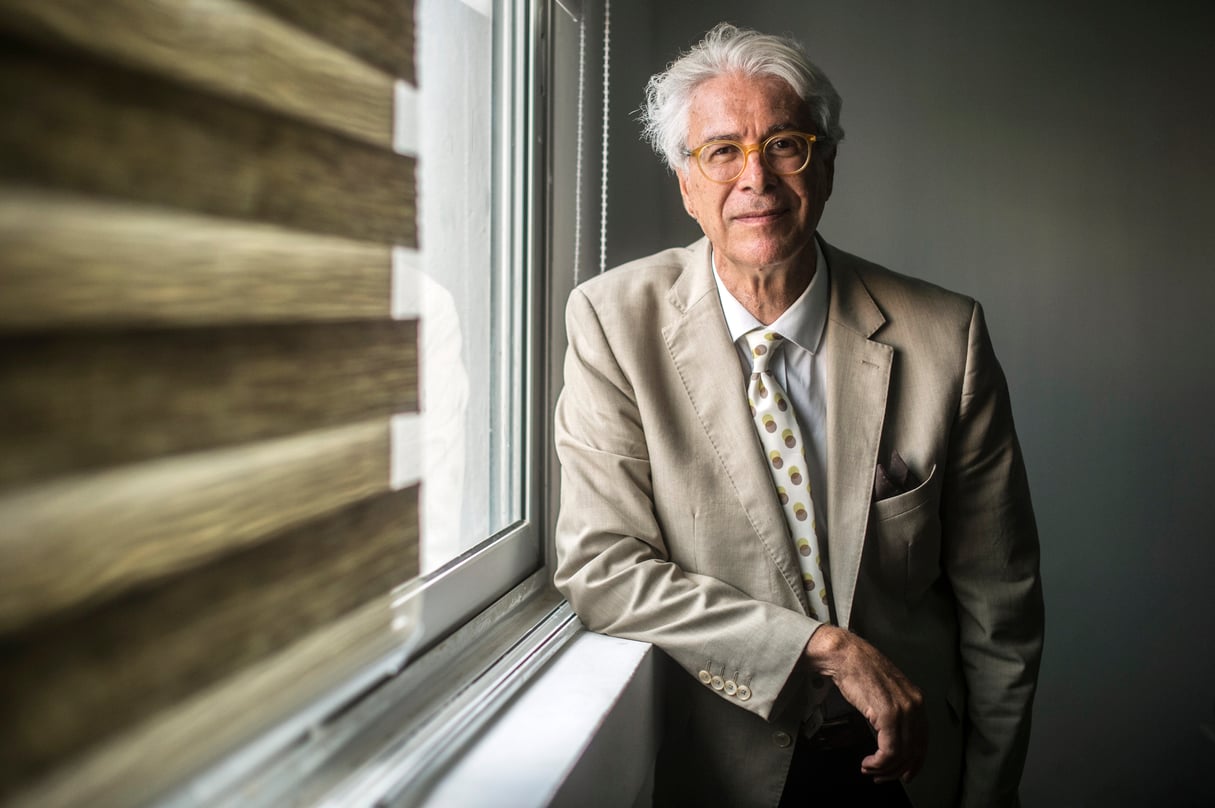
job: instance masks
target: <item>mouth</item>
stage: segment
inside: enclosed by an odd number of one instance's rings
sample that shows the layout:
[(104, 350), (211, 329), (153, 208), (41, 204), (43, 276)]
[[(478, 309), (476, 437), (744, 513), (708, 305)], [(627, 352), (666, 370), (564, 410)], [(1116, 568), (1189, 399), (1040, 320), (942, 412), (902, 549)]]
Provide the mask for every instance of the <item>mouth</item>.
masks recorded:
[(746, 224), (767, 224), (775, 221), (787, 213), (789, 209), (783, 208), (771, 208), (737, 214), (733, 217), (735, 221)]

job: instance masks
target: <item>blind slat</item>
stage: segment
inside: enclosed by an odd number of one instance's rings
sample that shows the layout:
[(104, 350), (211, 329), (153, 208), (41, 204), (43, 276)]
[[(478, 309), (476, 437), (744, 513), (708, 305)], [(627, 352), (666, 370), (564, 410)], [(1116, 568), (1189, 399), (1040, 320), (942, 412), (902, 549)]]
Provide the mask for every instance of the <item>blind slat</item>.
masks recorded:
[(0, 25), (57, 45), (64, 45), (187, 83), (241, 102), (260, 106), (329, 128), (385, 149), (392, 147), (392, 76), (254, 6), (234, 0), (108, 0), (99, 3), (94, 0), (7, 0), (0, 4)]
[(416, 624), (416, 616), (395, 614), (383, 599), (376, 599), (346, 616), (338, 619), (214, 687), (206, 688), (111, 741), (98, 744), (85, 755), (22, 788), (13, 804), (53, 808), (84, 805), (141, 805), (163, 796), (163, 792), (257, 736), (269, 722), (310, 706), (317, 694), (397, 650)]
[(345, 320), (388, 317), (391, 291), (391, 251), (387, 246), (185, 213), (20, 188), (0, 188), (0, 289), (0, 328), (26, 328), (152, 325), (188, 325)]
[(36, 333), (12, 336), (0, 344), (0, 446), (0, 489), (54, 475), (147, 460), (177, 452), (195, 452), (417, 409), (416, 321), (358, 321), (342, 323), (145, 331)]
[[(47, 769), (51, 763), (130, 728), (232, 674), (257, 663), (367, 603), (387, 602), (393, 587), (417, 574), (417, 512), (415, 491), (402, 491), (379, 496), (275, 537), (272, 541), (145, 587), (71, 619), (0, 641), (0, 711), (5, 717), (5, 732), (0, 735), (0, 757), (6, 764), (0, 778), (0, 792), (8, 779), (29, 780)], [(383, 628), (388, 630), (388, 608), (384, 609)]]
[(250, 0), (319, 37), (323, 38), (393, 75), (416, 85), (414, 4), (410, 2), (370, 0)]
[(118, 68), (63, 56), (52, 58), (16, 44), (0, 49), (0, 105), (5, 111), (5, 125), (0, 127), (0, 176), (19, 184), (88, 192), (229, 217), (282, 225), (296, 229), (382, 243), (416, 246), (414, 159), (354, 142), (335, 134), (198, 93), (183, 93), (179, 86)]
[(197, 455), (186, 455), (64, 479), (14, 492), (0, 499), (0, 634), (66, 609), (89, 603), (263, 540), (269, 535), (389, 489), (389, 431), (387, 419), (377, 420)]

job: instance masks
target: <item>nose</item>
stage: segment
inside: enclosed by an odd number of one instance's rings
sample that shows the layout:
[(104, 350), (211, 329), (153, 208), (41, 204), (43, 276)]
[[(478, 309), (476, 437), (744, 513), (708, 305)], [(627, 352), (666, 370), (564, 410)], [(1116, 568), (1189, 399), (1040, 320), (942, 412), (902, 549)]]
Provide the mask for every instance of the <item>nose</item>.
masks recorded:
[(756, 144), (745, 149), (745, 165), (742, 173), (735, 182), (740, 188), (762, 192), (772, 187), (775, 183), (775, 175), (767, 166), (762, 157), (761, 145)]

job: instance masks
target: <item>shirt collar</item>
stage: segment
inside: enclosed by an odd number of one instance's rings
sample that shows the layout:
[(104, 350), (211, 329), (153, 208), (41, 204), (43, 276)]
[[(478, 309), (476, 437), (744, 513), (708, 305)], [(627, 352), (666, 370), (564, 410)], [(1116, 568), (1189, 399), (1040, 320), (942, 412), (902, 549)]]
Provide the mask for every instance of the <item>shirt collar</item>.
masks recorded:
[(817, 353), (826, 323), (829, 298), (829, 268), (818, 240), (814, 239), (816, 255), (816, 271), (808, 287), (790, 307), (783, 312), (778, 319), (769, 326), (764, 326), (727, 290), (717, 272), (715, 258), (712, 259), (714, 276), (723, 312), (732, 341), (737, 342), (742, 335), (756, 328), (770, 328), (776, 331), (784, 338), (812, 354)]

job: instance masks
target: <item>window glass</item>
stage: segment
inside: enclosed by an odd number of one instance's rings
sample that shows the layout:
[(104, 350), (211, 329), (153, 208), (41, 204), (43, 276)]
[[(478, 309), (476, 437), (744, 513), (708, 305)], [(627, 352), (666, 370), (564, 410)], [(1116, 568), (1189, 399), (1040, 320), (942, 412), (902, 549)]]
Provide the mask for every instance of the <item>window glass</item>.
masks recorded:
[(503, 188), (502, 167), (495, 158), (494, 19), (490, 1), (421, 0), (419, 4), (418, 57), (421, 129), (419, 171), (421, 331), (419, 335), (423, 454), (421, 572), (430, 573), (522, 517), (517, 481), (522, 458), (518, 438), (520, 368), (517, 333), (520, 324), (517, 268), (502, 244), (495, 244), (495, 202)]

